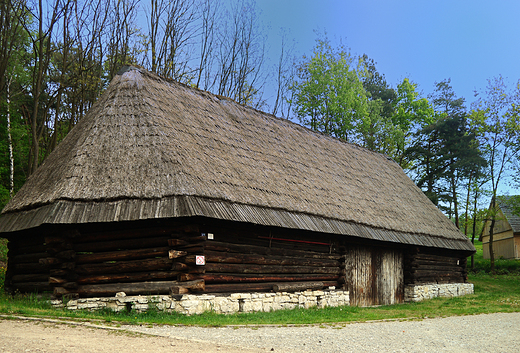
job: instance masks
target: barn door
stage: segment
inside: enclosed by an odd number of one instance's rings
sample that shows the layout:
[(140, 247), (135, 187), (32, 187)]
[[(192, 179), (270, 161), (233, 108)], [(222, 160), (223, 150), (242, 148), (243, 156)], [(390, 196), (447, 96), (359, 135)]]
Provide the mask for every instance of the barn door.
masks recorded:
[(348, 246), (345, 257), (346, 275), (345, 281), (347, 289), (350, 293), (350, 305), (359, 306), (384, 305), (403, 302), (404, 298), (403, 257), (402, 251), (377, 247), (355, 246)]

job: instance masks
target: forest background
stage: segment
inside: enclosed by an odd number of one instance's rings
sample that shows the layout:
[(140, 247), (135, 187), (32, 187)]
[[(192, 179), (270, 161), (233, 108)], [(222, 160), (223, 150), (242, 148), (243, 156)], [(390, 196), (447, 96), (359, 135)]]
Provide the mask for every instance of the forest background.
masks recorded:
[(497, 195), (518, 187), (520, 148), (520, 82), (511, 83), (501, 76), (489, 78), (487, 85), (479, 90), (471, 103), (455, 94), (449, 78), (439, 78), (430, 94), (424, 95), (410, 77), (404, 77), (395, 85), (389, 84), (374, 59), (366, 55), (356, 55), (341, 40), (332, 42), (325, 31), (316, 30), (314, 50), (305, 54), (297, 53), (290, 31), (281, 28), (277, 37), (279, 52), (273, 56), (265, 26), (261, 22), (255, 0), (218, 1), (212, 0), (91, 0), (0, 0), (0, 207), (1, 209), (95, 102), (123, 65), (138, 65), (158, 74), (213, 93), (229, 97), (240, 103), (298, 122), (312, 129), (385, 154), (395, 160), (437, 206), (468, 236), (479, 237), (484, 219), (495, 220)]

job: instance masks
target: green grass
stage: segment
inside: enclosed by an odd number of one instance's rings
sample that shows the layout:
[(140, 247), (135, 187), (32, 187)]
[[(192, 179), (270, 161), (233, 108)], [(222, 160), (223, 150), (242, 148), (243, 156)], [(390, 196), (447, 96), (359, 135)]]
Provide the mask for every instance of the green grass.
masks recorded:
[[(318, 309), (314, 308), (308, 309), (282, 310), (269, 313), (245, 313), (229, 315), (222, 315), (211, 313), (190, 316), (174, 313), (169, 314), (155, 311), (139, 314), (132, 312), (115, 313), (110, 311), (91, 312), (85, 311), (69, 311), (52, 308), (47, 300), (35, 295), (17, 295), (13, 297), (7, 296), (0, 286), (0, 314), (46, 317), (61, 317), (78, 320), (99, 320), (117, 325), (124, 324), (174, 324), (208, 326), (228, 326), (249, 325), (253, 326), (266, 324), (283, 325), (295, 325), (318, 324), (343, 325), (349, 322), (361, 322), (373, 320), (385, 320), (396, 319), (401, 320), (416, 319), (501, 312), (520, 312), (520, 260), (497, 260), (497, 271), (504, 274), (493, 276), (487, 273), (489, 260), (482, 259), (482, 244), (476, 243), (477, 253), (475, 257), (475, 271), (468, 276), (468, 281), (475, 284), (475, 294), (453, 298), (439, 298), (417, 303), (409, 303), (369, 308), (345, 307)], [(0, 269), (0, 285), (2, 284), (6, 269)]]
[[(496, 274), (503, 275), (511, 274), (515, 274), (520, 275), (520, 260), (513, 259), (509, 259), (497, 258), (495, 261), (495, 268)], [(477, 251), (474, 257), (474, 268), (470, 271), (477, 274), (490, 273), (491, 269), (490, 260), (483, 258), (483, 254), (482, 243), (477, 240), (474, 245)], [(470, 269), (470, 259), (468, 259), (468, 269)]]
[(374, 320), (405, 319), (416, 319), (501, 312), (520, 312), (520, 275), (505, 275), (491, 276), (487, 274), (469, 275), (469, 281), (475, 284), (475, 294), (462, 297), (450, 298), (439, 298), (417, 303), (409, 303), (369, 308), (349, 307), (343, 307), (319, 309), (305, 309), (285, 310), (268, 313), (254, 313), (226, 315), (220, 315), (212, 313), (206, 313), (199, 315), (187, 316), (175, 313), (168, 314), (156, 311), (140, 314), (133, 312), (116, 313), (109, 311), (96, 312), (59, 310), (51, 308), (49, 303), (33, 295), (20, 295), (13, 298), (0, 293), (0, 313), (4, 314), (51, 317), (63, 317), (72, 319), (91, 320), (99, 320), (119, 324), (173, 324), (211, 326), (257, 325), (270, 324), (280, 325), (331, 324), (341, 325), (350, 322), (360, 322)]

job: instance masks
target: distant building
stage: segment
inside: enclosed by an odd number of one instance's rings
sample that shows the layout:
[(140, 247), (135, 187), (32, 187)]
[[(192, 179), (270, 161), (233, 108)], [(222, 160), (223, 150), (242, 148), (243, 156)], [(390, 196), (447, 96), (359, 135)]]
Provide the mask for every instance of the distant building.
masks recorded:
[[(497, 202), (498, 210), (494, 227), (493, 246), (495, 258), (514, 259), (520, 259), (520, 195), (514, 196), (497, 196)], [(483, 245), (483, 253), (484, 259), (490, 259), (489, 244), (489, 233), (491, 221), (488, 220), (485, 224), (481, 238)]]

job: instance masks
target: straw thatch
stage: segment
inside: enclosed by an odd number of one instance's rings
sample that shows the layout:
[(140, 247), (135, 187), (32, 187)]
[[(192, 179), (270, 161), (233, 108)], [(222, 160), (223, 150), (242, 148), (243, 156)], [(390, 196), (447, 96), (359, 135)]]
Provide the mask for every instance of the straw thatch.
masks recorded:
[(68, 135), (5, 208), (0, 219), (0, 232), (11, 232), (47, 224), (66, 224), (164, 218), (198, 215), (228, 220), (346, 235), (393, 242), (474, 251), (473, 247), (457, 229), (423, 194), (405, 174), (398, 165), (384, 156), (349, 143), (313, 132), (296, 124), (240, 105), (228, 99), (187, 87), (136, 68), (126, 68), (112, 82), (107, 90), (91, 110)]

